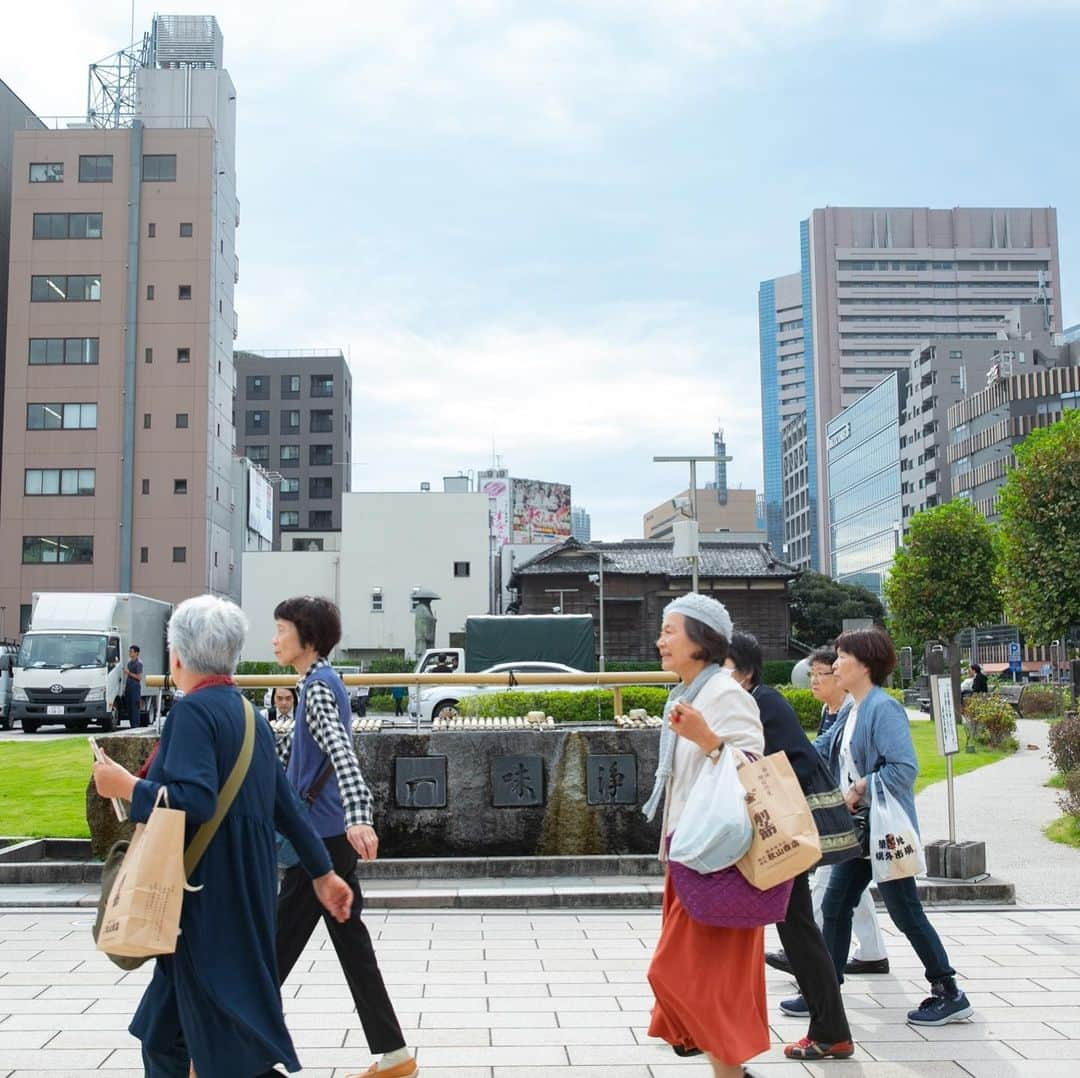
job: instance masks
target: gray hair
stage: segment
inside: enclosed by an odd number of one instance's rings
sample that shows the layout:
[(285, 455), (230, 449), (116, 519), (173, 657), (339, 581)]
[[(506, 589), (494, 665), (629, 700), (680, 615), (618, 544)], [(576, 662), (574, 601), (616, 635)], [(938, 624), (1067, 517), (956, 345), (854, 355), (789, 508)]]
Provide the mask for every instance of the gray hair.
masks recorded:
[(198, 673), (230, 675), (234, 673), (249, 627), (248, 619), (241, 609), (230, 601), (207, 594), (184, 601), (175, 608), (168, 625), (167, 638), (169, 647), (176, 652), (185, 667)]

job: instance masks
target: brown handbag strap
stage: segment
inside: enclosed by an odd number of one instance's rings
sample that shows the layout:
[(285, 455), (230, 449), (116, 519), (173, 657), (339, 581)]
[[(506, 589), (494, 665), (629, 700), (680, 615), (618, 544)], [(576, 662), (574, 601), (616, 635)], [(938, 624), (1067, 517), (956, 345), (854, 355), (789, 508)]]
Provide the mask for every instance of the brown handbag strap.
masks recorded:
[(309, 788), (307, 792), (301, 799), (309, 806), (313, 804), (333, 773), (334, 769), (332, 760), (328, 757), (313, 783)]

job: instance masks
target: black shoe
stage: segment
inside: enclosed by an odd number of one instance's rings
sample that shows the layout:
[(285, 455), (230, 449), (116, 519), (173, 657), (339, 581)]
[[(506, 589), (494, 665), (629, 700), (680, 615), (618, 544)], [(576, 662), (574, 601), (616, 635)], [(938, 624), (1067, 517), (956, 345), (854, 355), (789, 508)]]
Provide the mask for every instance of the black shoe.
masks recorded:
[(765, 955), (765, 963), (770, 967), (785, 973), (792, 974), (792, 969), (789, 961), (784, 951), (783, 950), (776, 952), (767, 952)]
[(891, 971), (888, 958), (868, 961), (856, 959), (849, 960), (844, 968), (845, 974), (857, 975), (862, 974), (887, 974)]
[(703, 1051), (698, 1048), (679, 1045), (671, 1045), (674, 1052), (679, 1058), (684, 1058), (702, 1055)]

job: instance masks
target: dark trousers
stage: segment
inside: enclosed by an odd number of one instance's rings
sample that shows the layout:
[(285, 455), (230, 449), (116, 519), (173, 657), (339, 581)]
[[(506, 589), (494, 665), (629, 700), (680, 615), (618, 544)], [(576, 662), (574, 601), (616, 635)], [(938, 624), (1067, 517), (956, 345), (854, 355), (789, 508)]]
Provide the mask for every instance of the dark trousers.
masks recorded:
[(354, 877), (358, 855), (343, 834), (323, 839), (335, 871), (351, 885), (353, 892), (352, 916), (342, 925), (325, 913), (314, 892), (310, 875), (299, 865), (286, 870), (278, 899), (276, 948), (280, 983), (284, 983), (308, 942), (320, 918), (324, 919), (344, 973), (371, 1052), (379, 1055), (405, 1047), (405, 1040), (384, 984), (367, 927), (361, 919), (362, 895)]
[[(939, 936), (927, 918), (918, 895), (915, 877), (877, 884), (891, 920), (905, 936), (922, 962), (927, 980), (933, 984), (955, 975)], [(843, 968), (848, 956), (853, 912), (861, 896), (872, 880), (872, 868), (869, 858), (855, 858), (834, 867), (822, 905), (823, 929), (826, 944), (832, 956), (839, 981), (843, 982)]]
[(404, 699), (396, 696), (394, 699), (395, 709), (394, 716), (400, 716), (404, 714)]
[(814, 918), (808, 873), (803, 873), (795, 878), (785, 920), (777, 926), (781, 943), (810, 1014), (809, 1037), (813, 1040), (831, 1044), (852, 1039), (832, 958)]
[[(144, 1044), (142, 1051), (145, 1078), (189, 1078), (191, 1061), (182, 1043), (179, 1043), (173, 1052), (169, 1052), (147, 1049)], [(282, 1073), (275, 1068), (261, 1073), (253, 1078), (282, 1078)]]

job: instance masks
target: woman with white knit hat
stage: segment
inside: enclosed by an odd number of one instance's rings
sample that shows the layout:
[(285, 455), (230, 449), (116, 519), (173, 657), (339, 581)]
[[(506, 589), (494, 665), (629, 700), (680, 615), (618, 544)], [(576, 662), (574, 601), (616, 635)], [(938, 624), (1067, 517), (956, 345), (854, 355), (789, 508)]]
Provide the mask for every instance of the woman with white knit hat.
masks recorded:
[[(679, 1056), (706, 1054), (717, 1078), (741, 1078), (745, 1061), (769, 1049), (769, 1037), (763, 951), (765, 930), (708, 926), (694, 921), (680, 904), (669, 874), (665, 882), (661, 934), (647, 975), (656, 999), (648, 1033), (668, 1042)], [(663, 668), (678, 675), (679, 683), (672, 689), (665, 707), (656, 782), (643, 812), (651, 820), (664, 799), (660, 859), (666, 859), (666, 841), (676, 827), (690, 791), (703, 767), (714, 765), (724, 744), (761, 757), (765, 739), (755, 701), (723, 667), (732, 635), (732, 621), (724, 605), (709, 596), (689, 592), (666, 606), (657, 645)]]

